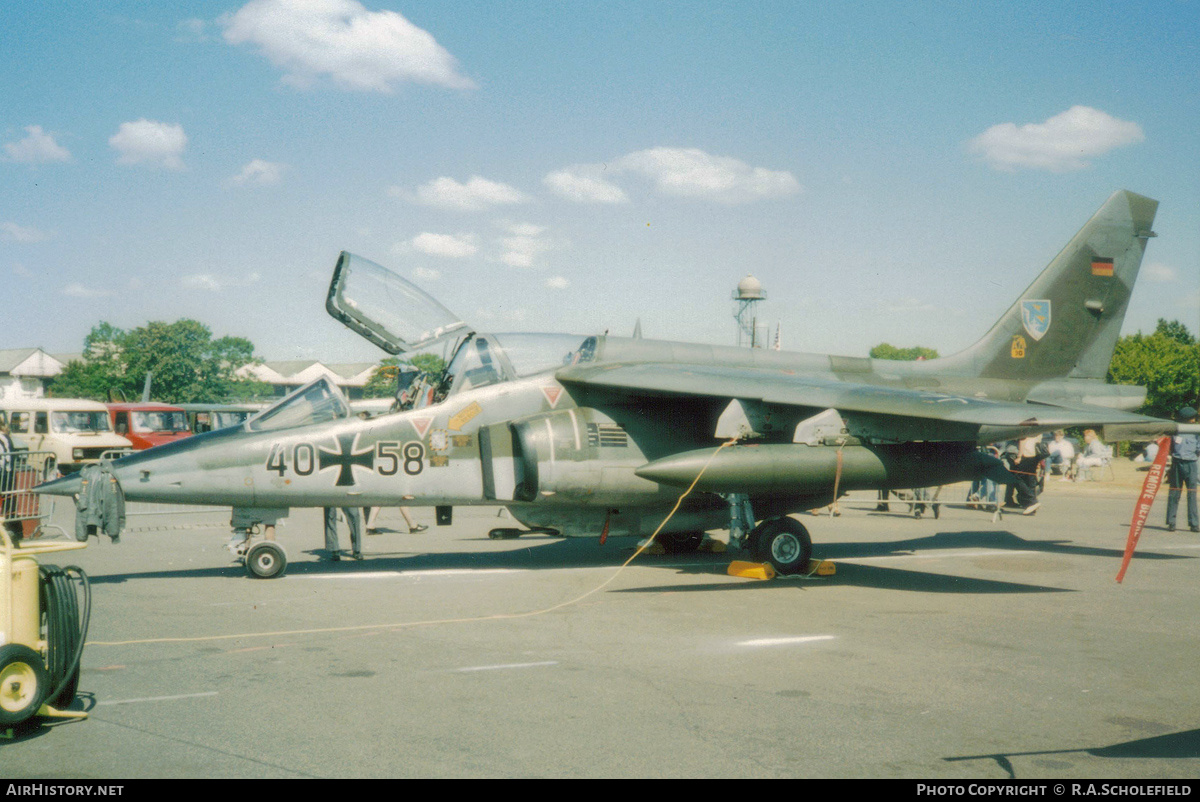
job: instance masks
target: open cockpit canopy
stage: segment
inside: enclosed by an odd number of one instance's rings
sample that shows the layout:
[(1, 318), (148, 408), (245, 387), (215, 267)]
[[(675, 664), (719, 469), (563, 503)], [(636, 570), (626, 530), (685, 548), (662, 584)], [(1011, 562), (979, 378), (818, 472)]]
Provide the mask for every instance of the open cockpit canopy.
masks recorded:
[[(594, 360), (597, 338), (557, 334), (476, 334), (469, 326), (423, 290), (379, 264), (344, 251), (336, 264), (325, 305), (330, 315), (389, 353), (398, 354), (424, 350), (440, 343), (455, 346), (447, 368), (440, 376), (429, 377), (425, 391), (413, 391), (417, 406), (425, 406), (455, 393)], [(413, 381), (413, 376), (400, 371), (406, 383)]]
[(393, 272), (369, 260), (343, 251), (335, 267), (326, 303), (328, 313), (376, 345), (394, 355), (424, 348), (444, 340), (469, 334), (470, 330), (465, 323), (425, 292)]

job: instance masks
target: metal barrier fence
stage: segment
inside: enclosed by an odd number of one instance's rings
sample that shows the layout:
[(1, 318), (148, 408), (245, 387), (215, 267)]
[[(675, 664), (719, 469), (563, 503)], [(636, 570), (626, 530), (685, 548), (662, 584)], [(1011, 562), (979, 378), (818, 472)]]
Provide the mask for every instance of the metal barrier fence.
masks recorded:
[(33, 494), (32, 487), (57, 476), (51, 451), (0, 451), (0, 521), (11, 537), (23, 539), (36, 538), (43, 533), (54, 510), (54, 498)]

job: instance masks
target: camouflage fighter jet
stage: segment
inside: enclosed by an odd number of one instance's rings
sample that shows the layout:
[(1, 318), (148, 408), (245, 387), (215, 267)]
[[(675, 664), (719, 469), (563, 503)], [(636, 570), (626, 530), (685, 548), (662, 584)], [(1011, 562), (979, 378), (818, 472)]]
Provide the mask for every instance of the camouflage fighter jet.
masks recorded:
[[(755, 525), (742, 545), (782, 573), (804, 572), (812, 550), (809, 533), (790, 514), (827, 505), (847, 490), (925, 487), (989, 476), (1005, 483), (1014, 479), (998, 460), (982, 454), (976, 446), (1077, 425), (1126, 424), (1152, 434), (1170, 430), (1174, 424), (1130, 413), (1144, 400), (1145, 389), (1103, 383), (1158, 207), (1156, 201), (1123, 190), (1114, 194), (976, 344), (949, 358), (904, 362), (603, 336), (478, 333), (424, 292), (376, 263), (342, 252), (326, 300), (329, 314), (393, 355), (457, 342), (445, 371), (404, 388), (413, 406), (366, 420), (354, 416), (337, 386), (320, 378), (240, 425), (121, 458), (110, 465), (128, 500), (233, 506), (235, 527), (276, 520), (294, 506), (437, 506), (439, 523), (449, 523), (454, 505), (503, 505), (527, 527), (573, 536), (650, 535), (686, 488), (700, 481), (659, 536), (676, 549), (695, 546), (704, 531), (731, 526), (730, 503), (748, 504)], [(278, 545), (259, 541), (246, 556), (251, 575), (276, 575), (286, 562)], [(42, 493), (77, 493), (77, 477), (41, 486)]]

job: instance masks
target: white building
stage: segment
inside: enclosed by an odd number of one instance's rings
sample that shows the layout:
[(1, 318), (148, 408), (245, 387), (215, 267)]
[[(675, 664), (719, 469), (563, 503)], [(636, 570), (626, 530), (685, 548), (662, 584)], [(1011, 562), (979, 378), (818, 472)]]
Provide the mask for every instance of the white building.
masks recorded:
[(280, 397), (321, 376), (326, 376), (341, 388), (349, 399), (362, 398), (363, 389), (380, 363), (325, 364), (318, 361), (296, 361), (271, 361), (243, 366), (235, 372), (239, 377), (252, 378), (272, 385), (274, 394)]
[(55, 357), (45, 352), (40, 348), (24, 348), (18, 349), (0, 350), (0, 399), (37, 398), (44, 397), (49, 380), (61, 373), (69, 360), (64, 356)]

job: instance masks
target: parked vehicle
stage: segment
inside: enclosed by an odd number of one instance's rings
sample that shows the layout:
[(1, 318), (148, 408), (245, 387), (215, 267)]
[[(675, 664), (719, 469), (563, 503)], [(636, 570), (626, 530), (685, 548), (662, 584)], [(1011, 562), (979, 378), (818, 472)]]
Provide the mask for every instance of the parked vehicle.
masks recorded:
[(210, 404), (196, 403), (178, 404), (187, 414), (190, 431), (195, 434), (236, 426), (241, 424), (264, 407), (260, 405)]
[(99, 402), (79, 399), (33, 398), (0, 401), (0, 416), (6, 421), (15, 445), (33, 452), (51, 452), (40, 457), (41, 463), (33, 467), (48, 474), (56, 469), (66, 473), (77, 471), (87, 464), (98, 462), (102, 455), (111, 452), (129, 452), (133, 447), (130, 440), (114, 432), (107, 407)]
[(113, 430), (118, 434), (128, 438), (134, 450), (142, 450), (188, 437), (192, 434), (185, 411), (181, 407), (152, 402), (131, 402), (127, 403), (110, 403), (106, 405), (110, 416)]

